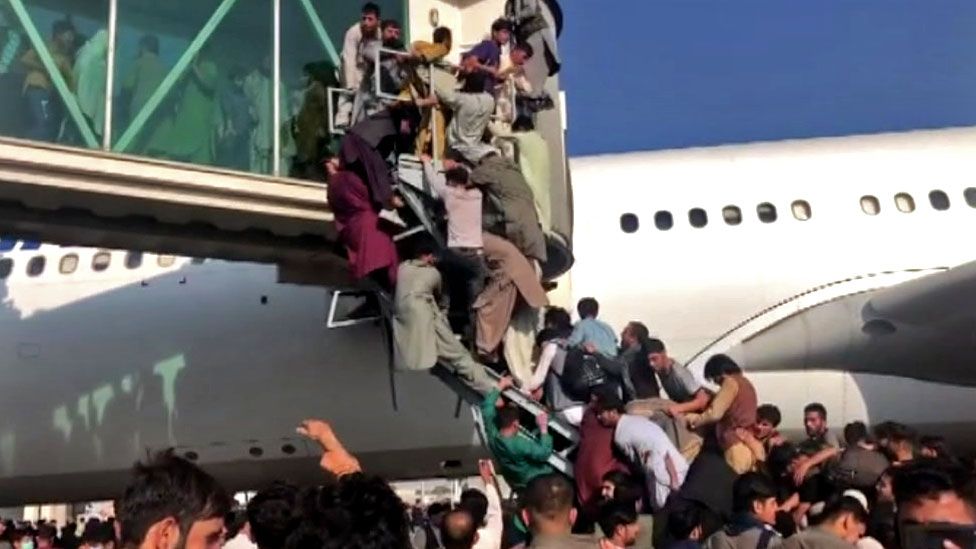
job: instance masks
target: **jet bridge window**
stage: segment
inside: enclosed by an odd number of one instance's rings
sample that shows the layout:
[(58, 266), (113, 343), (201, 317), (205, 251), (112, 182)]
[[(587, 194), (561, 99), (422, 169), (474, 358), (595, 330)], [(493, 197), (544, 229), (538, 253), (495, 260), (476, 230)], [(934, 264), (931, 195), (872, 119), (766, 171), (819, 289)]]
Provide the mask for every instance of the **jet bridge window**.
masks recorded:
[(621, 229), (624, 233), (631, 234), (637, 232), (639, 229), (639, 218), (634, 213), (626, 213), (620, 216), (620, 225)]
[(899, 193), (895, 195), (895, 203), (898, 210), (903, 213), (909, 213), (914, 212), (916, 206), (913, 197), (907, 193)]
[(73, 274), (77, 269), (79, 262), (79, 258), (77, 254), (67, 254), (61, 258), (59, 265), (59, 271), (61, 274), (68, 275)]
[(768, 202), (766, 203), (762, 203), (757, 206), (757, 212), (759, 219), (762, 223), (774, 223), (777, 219), (777, 212), (775, 206)]
[(667, 211), (658, 211), (655, 215), (655, 226), (660, 230), (665, 231), (670, 230), (673, 226), (673, 217), (671, 213)]
[(92, 270), (96, 272), (102, 272), (108, 269), (110, 265), (111, 261), (111, 256), (109, 252), (98, 252), (93, 256), (92, 263)]
[(742, 213), (739, 207), (730, 205), (723, 208), (722, 212), (724, 221), (731, 226), (736, 226), (742, 223)]
[(14, 264), (12, 259), (8, 258), (0, 258), (0, 280), (3, 280), (9, 277), (13, 269)]
[(866, 214), (872, 216), (878, 215), (880, 212), (880, 203), (876, 196), (867, 195), (860, 198), (860, 204), (862, 211)]
[(930, 203), (935, 210), (940, 211), (947, 211), (950, 207), (950, 200), (947, 194), (940, 190), (932, 190), (929, 194)]
[(976, 208), (976, 188), (970, 187), (964, 190), (964, 197), (967, 204), (972, 208)]
[(699, 208), (694, 208), (689, 211), (689, 221), (693, 228), (702, 228), (706, 226), (708, 222), (707, 212), (703, 209)]
[(27, 267), (27, 273), (29, 277), (36, 277), (42, 274), (44, 270), (46, 264), (46, 260), (44, 256), (35, 256), (29, 260)]

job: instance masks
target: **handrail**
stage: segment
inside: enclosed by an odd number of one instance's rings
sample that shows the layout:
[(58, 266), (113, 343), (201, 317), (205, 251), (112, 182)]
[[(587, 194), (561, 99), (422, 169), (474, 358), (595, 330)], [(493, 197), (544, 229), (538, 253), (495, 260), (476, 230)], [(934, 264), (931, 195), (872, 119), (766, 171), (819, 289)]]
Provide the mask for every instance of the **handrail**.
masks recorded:
[(873, 291), (932, 274), (947, 271), (948, 267), (918, 268), (866, 274), (830, 282), (806, 290), (782, 300), (752, 315), (728, 330), (700, 350), (687, 361), (688, 367), (693, 370), (701, 366), (705, 359), (717, 353), (727, 352), (732, 346), (767, 330), (790, 317), (828, 302), (858, 294)]

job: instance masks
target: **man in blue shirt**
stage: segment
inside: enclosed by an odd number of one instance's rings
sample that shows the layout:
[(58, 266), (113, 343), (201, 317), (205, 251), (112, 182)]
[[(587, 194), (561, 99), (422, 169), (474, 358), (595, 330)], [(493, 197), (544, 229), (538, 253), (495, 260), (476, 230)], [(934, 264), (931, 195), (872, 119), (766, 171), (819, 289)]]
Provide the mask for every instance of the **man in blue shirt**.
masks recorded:
[(463, 56), (462, 61), (462, 66), (469, 71), (478, 70), (485, 72), (488, 76), (485, 83), (485, 91), (492, 94), (500, 79), (500, 69), (502, 49), (511, 40), (512, 26), (510, 22), (504, 19), (498, 19), (491, 26), (491, 38), (481, 42)]
[(577, 310), (580, 318), (568, 340), (569, 346), (582, 346), (588, 343), (594, 348), (596, 352), (608, 357), (615, 357), (617, 353), (617, 336), (609, 325), (597, 319), (599, 311), (599, 305), (595, 298), (582, 298), (578, 303)]

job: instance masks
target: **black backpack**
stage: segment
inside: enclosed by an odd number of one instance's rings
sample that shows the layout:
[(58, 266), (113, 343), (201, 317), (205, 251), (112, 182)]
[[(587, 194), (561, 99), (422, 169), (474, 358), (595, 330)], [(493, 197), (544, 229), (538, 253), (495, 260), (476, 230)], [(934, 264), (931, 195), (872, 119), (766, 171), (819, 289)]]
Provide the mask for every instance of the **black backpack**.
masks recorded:
[(591, 388), (607, 383), (606, 373), (599, 365), (595, 357), (587, 354), (583, 350), (574, 347), (567, 350), (561, 382), (564, 391), (568, 397), (579, 402), (588, 402), (590, 398)]

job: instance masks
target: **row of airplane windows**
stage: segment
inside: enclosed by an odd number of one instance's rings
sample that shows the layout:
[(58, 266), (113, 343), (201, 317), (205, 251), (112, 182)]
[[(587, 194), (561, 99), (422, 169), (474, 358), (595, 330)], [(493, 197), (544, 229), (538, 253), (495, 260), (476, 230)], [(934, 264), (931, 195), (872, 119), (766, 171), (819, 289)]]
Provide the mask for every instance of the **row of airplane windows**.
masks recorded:
[[(791, 203), (791, 213), (797, 221), (807, 221), (812, 218), (812, 208), (807, 200), (796, 200)], [(943, 190), (932, 190), (928, 196), (930, 204), (935, 211), (947, 211), (951, 206), (951, 200)], [(916, 209), (915, 199), (908, 193), (902, 192), (894, 195), (894, 203), (897, 210), (903, 213), (913, 213)], [(758, 205), (756, 209), (758, 219), (765, 224), (774, 223), (778, 218), (777, 208), (772, 204), (765, 202)], [(872, 216), (878, 215), (882, 209), (881, 201), (875, 195), (866, 195), (860, 198), (861, 209), (866, 214)], [(731, 205), (722, 209), (722, 218), (728, 226), (737, 226), (743, 222), (742, 210), (737, 206)], [(674, 227), (674, 216), (670, 211), (662, 210), (655, 213), (654, 218), (655, 227), (663, 232)], [(634, 233), (640, 228), (640, 220), (635, 213), (626, 213), (620, 216), (620, 226), (622, 231), (629, 234)], [(703, 208), (692, 208), (688, 213), (689, 224), (694, 228), (704, 228), (708, 223), (708, 214)], [(963, 190), (963, 197), (968, 206), (976, 209), (976, 186)]]
[[(80, 259), (76, 253), (69, 253), (61, 257), (58, 266), (59, 273), (63, 275), (71, 275), (78, 271)], [(47, 258), (42, 255), (37, 255), (28, 260), (26, 267), (26, 274), (30, 277), (37, 277), (44, 273), (47, 265)], [(96, 253), (92, 258), (91, 267), (92, 272), (104, 272), (112, 265), (112, 254), (106, 251)], [(144, 265), (144, 254), (140, 252), (126, 252), (124, 259), (124, 267), (129, 270), (136, 270)], [(0, 258), (0, 280), (6, 279), (13, 273), (15, 266), (13, 258)], [(171, 268), (176, 262), (176, 257), (169, 255), (158, 255), (156, 262), (160, 268)], [(194, 259), (194, 263), (203, 263), (202, 259)]]

